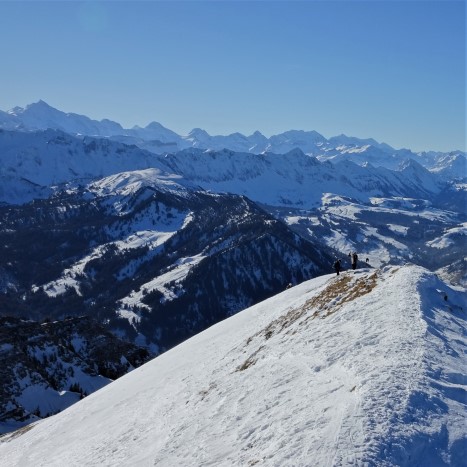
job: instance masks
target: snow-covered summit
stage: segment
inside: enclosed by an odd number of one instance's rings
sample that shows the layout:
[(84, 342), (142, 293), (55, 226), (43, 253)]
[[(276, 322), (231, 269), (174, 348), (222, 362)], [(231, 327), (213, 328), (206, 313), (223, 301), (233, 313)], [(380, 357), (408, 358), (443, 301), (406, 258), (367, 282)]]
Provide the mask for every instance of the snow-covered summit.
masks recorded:
[(466, 384), (465, 362), (461, 359), (466, 347), (464, 297), (424, 269), (412, 265), (375, 271), (367, 269), (320, 277), (303, 283), (214, 326), (88, 397), (62, 413), (2, 438), (0, 442), (0, 465), (10, 467), (22, 465), (74, 466), (85, 465), (191, 466), (196, 465), (236, 466), (256, 465), (273, 466), (370, 465), (384, 466), (442, 465), (461, 466), (465, 460)]
[(157, 140), (163, 143), (175, 143), (180, 146), (182, 143), (181, 137), (177, 134), (171, 130), (165, 127), (158, 122), (153, 121), (143, 128), (135, 126), (130, 130), (125, 131), (125, 135), (143, 139), (144, 141), (151, 140)]
[(24, 108), (16, 107), (6, 113), (21, 123), (22, 126), (27, 129), (38, 130), (54, 129), (64, 131), (71, 134), (77, 134), (97, 136), (106, 136), (123, 134), (124, 130), (120, 124), (107, 119), (99, 121), (93, 120), (86, 116), (73, 113), (66, 113), (56, 109), (40, 99), (38, 102), (28, 105)]

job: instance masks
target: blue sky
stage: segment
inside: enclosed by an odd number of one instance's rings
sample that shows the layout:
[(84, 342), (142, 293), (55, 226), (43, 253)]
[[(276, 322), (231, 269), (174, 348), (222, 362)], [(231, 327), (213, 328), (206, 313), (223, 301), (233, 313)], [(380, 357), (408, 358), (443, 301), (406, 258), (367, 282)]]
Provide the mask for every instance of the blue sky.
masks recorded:
[(465, 2), (445, 1), (220, 1), (111, 1), (89, 2), (0, 1), (0, 109), (4, 110), (42, 100), (63, 111), (84, 114), (95, 119), (109, 118), (129, 127), (157, 121), (180, 134), (186, 134), (194, 127), (204, 128), (209, 134), (252, 133), (257, 129), (268, 136), (292, 129), (315, 130), (328, 137), (342, 133), (363, 138), (372, 137), (398, 148), (405, 147), (415, 150), (465, 150), (466, 65), (465, 50), (466, 29)]

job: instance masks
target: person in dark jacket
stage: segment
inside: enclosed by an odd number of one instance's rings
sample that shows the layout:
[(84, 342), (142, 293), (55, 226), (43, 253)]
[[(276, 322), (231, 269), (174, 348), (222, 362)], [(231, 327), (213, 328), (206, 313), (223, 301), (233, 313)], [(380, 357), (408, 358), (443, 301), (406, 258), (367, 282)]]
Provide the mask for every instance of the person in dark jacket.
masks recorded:
[(358, 256), (356, 252), (353, 252), (352, 257), (351, 265), (353, 270), (355, 270), (357, 266)]
[(337, 259), (334, 264), (334, 268), (336, 272), (336, 275), (339, 275), (341, 268), (341, 263), (340, 259)]

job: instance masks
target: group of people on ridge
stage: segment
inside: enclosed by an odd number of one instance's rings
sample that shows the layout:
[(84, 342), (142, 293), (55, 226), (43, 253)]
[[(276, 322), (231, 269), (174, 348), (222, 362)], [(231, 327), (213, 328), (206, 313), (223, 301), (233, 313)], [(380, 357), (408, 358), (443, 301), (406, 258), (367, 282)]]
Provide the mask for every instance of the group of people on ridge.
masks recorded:
[[(351, 263), (352, 270), (356, 270), (358, 260), (358, 256), (356, 252), (353, 252), (348, 255), (350, 259)], [(337, 259), (334, 264), (334, 268), (336, 272), (336, 275), (339, 275), (342, 268), (341, 260)]]

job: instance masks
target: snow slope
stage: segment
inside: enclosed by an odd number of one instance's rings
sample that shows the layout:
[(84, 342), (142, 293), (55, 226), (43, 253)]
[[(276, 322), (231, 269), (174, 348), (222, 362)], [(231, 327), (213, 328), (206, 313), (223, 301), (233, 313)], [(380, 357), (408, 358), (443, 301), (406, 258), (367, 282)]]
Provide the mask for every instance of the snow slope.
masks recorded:
[(327, 275), (303, 283), (221, 322), (86, 398), (62, 413), (0, 439), (0, 466), (89, 466), (93, 465), (178, 466), (319, 466), (334, 465), (423, 466), (464, 465), (466, 442), (466, 366), (462, 356), (466, 346), (464, 297), (426, 270), (415, 266), (346, 272), (339, 277)]
[(297, 207), (307, 209), (320, 206), (322, 194), (329, 192), (367, 202), (373, 196), (393, 196), (430, 197), (440, 192), (442, 185), (439, 180), (416, 162), (410, 164), (402, 171), (392, 171), (384, 168), (362, 167), (350, 161), (342, 161), (335, 164), (320, 161), (303, 153), (300, 149), (295, 149), (285, 154), (259, 154), (239, 153), (228, 150), (216, 151), (206, 151), (191, 148), (177, 153), (157, 157), (158, 164), (165, 172), (177, 174), (207, 190), (245, 195), (254, 201), (273, 206)]

